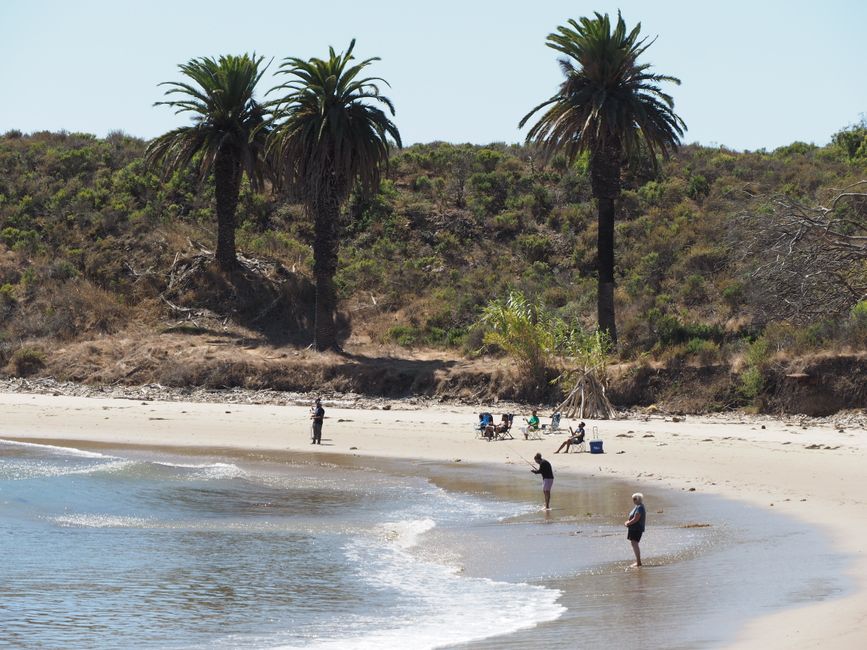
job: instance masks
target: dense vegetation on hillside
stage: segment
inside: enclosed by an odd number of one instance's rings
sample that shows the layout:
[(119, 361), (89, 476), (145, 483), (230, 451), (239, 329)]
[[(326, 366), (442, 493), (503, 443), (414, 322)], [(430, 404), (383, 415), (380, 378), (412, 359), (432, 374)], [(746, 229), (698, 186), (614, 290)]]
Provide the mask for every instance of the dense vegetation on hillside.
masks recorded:
[[(407, 346), (449, 347), (472, 354), (479, 348), (483, 334), (475, 325), (485, 305), (517, 289), (563, 320), (588, 331), (595, 327), (595, 214), (585, 160), (569, 167), (561, 157), (543, 168), (533, 148), (496, 144), (482, 146), (430, 143), (394, 152), (378, 193), (370, 199), (351, 198), (346, 210), (336, 285), (352, 337)], [(772, 295), (756, 223), (774, 224), (775, 195), (799, 206), (828, 205), (837, 191), (867, 177), (867, 125), (844, 129), (825, 147), (797, 143), (772, 151), (742, 152), (692, 145), (683, 147), (654, 174), (649, 166), (628, 171), (618, 208), (616, 294), (621, 358), (693, 359), (708, 364), (738, 355), (751, 359), (786, 348), (794, 353), (831, 348), (864, 348), (867, 343), (867, 301), (858, 291), (867, 275), (864, 252), (846, 260), (845, 276), (833, 275), (847, 290), (823, 309), (806, 310), (796, 296)], [(0, 365), (18, 371), (58, 340), (87, 340), (135, 325), (164, 323), (171, 308), (162, 298), (177, 260), (214, 247), (213, 193), (183, 170), (161, 182), (143, 163), (144, 142), (117, 132), (103, 139), (84, 134), (8, 132), (0, 138)], [(312, 277), (312, 226), (298, 202), (284, 196), (254, 193), (244, 186), (238, 208), (238, 249), (242, 260), (271, 260), (289, 269), (281, 277)], [(867, 235), (867, 216), (862, 196), (839, 201), (832, 213), (843, 216), (848, 234)], [(194, 306), (200, 296), (191, 291), (171, 296), (174, 307)], [(233, 318), (233, 293), (224, 293), (222, 315)], [(302, 340), (288, 331), (282, 341)], [(804, 267), (804, 275), (824, 270)]]

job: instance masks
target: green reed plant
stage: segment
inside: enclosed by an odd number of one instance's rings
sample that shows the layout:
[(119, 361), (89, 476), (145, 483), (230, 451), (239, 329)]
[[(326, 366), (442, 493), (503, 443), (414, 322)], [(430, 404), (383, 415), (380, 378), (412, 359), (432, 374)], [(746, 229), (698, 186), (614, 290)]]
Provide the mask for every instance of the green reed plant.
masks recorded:
[(483, 343), (486, 348), (497, 347), (504, 351), (506, 355), (515, 359), (521, 371), (537, 381), (544, 379), (555, 355), (557, 339), (551, 320), (546, 314), (541, 305), (527, 298), (521, 291), (511, 291), (505, 300), (493, 300), (483, 310), (477, 325), (485, 329)]

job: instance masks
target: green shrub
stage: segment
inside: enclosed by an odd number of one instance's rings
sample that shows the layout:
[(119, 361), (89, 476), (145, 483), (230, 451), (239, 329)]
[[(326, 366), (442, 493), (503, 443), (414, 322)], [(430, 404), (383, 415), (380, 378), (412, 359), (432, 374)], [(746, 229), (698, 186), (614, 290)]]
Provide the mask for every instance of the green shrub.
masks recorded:
[(506, 210), (494, 216), (492, 222), (494, 231), (499, 234), (508, 235), (514, 235), (519, 231), (521, 226), (520, 213), (514, 210)]
[(710, 192), (710, 185), (706, 177), (700, 174), (690, 176), (687, 186), (686, 192), (689, 197), (699, 202), (705, 198)]
[(420, 338), (418, 329), (412, 326), (406, 325), (398, 325), (389, 329), (386, 333), (386, 340), (397, 344), (403, 347), (412, 347)]
[(658, 204), (661, 200), (663, 193), (663, 187), (658, 181), (649, 181), (638, 190), (638, 195), (640, 198), (646, 205), (651, 206)]
[(458, 236), (451, 232), (444, 230), (440, 230), (435, 233), (436, 242), (434, 249), (438, 254), (450, 257), (458, 256), (461, 252), (462, 244)]
[(683, 258), (682, 267), (688, 271), (707, 274), (719, 272), (725, 266), (728, 255), (727, 251), (721, 246), (714, 247), (701, 244), (691, 247)]
[(533, 234), (522, 234), (517, 239), (517, 244), (524, 257), (527, 262), (532, 262), (543, 261), (549, 258), (552, 253), (552, 245), (550, 240), (543, 235)]
[(741, 373), (739, 377), (738, 392), (746, 399), (752, 401), (758, 397), (764, 386), (764, 380), (761, 369), (757, 367), (748, 367), (745, 371)]
[(5, 227), (0, 233), (0, 241), (13, 250), (24, 252), (30, 254), (37, 252), (40, 248), (41, 238), (38, 232), (34, 230), (28, 229), (23, 230), (15, 227)]
[(567, 290), (560, 285), (546, 288), (542, 293), (542, 303), (549, 308), (559, 308), (565, 306), (569, 301), (570, 296)]
[(429, 327), (424, 338), (426, 342), (432, 345), (442, 345), (450, 347), (460, 347), (463, 343), (467, 335), (466, 329), (462, 328), (450, 328), (446, 329), (438, 327)]
[(681, 295), (684, 301), (691, 306), (705, 301), (707, 297), (704, 278), (698, 274), (692, 274), (686, 278), (682, 286)]
[(686, 353), (691, 356), (695, 357), (703, 364), (707, 365), (715, 362), (719, 360), (720, 347), (718, 343), (709, 340), (697, 338), (691, 338), (686, 345)]
[(774, 157), (783, 158), (787, 158), (793, 156), (804, 156), (814, 151), (818, 148), (815, 144), (810, 144), (798, 141), (791, 144), (774, 149), (773, 153)]
[(366, 258), (359, 258), (339, 267), (335, 277), (335, 284), (342, 296), (358, 290), (371, 290), (381, 284), (385, 270), (382, 263), (376, 259)]
[(499, 163), (503, 158), (503, 154), (490, 149), (482, 149), (478, 151), (476, 158), (478, 162), (482, 167), (484, 171), (489, 173), (494, 171)]
[(832, 137), (832, 144), (841, 151), (847, 160), (852, 161), (860, 161), (867, 160), (867, 118), (864, 118), (859, 124), (855, 124), (840, 131)]
[(13, 353), (11, 361), (14, 373), (18, 376), (29, 376), (45, 367), (45, 355), (43, 351), (39, 349), (31, 347), (21, 347)]
[(411, 186), (414, 191), (421, 192), (427, 192), (431, 190), (433, 185), (432, 181), (428, 176), (424, 175), (419, 175), (412, 182)]
[(283, 260), (289, 267), (296, 266), (296, 270), (312, 267), (312, 250), (310, 246), (303, 243), (291, 235), (285, 232), (270, 230), (257, 234), (251, 234), (242, 229), (239, 233), (238, 241), (240, 245), (258, 254)]
[(847, 324), (845, 333), (847, 342), (856, 348), (864, 349), (867, 348), (867, 300), (862, 300), (855, 305), (852, 309), (850, 318)]
[(731, 280), (724, 284), (721, 295), (723, 300), (732, 312), (736, 311), (740, 306), (744, 304), (745, 294), (745, 286), (742, 282), (735, 280)]
[(693, 339), (710, 340), (718, 342), (723, 339), (724, 333), (718, 325), (702, 323), (683, 323), (678, 316), (662, 312), (661, 308), (655, 307), (648, 310), (646, 316), (648, 323), (658, 342), (663, 345), (672, 345), (681, 344)]
[(764, 365), (770, 357), (772, 351), (770, 341), (764, 336), (755, 340), (748, 346), (746, 354), (746, 361), (749, 367), (759, 367)]
[(66, 260), (60, 259), (52, 262), (48, 269), (47, 274), (49, 278), (62, 281), (71, 279), (78, 276), (78, 271), (72, 263)]
[(16, 300), (15, 287), (16, 286), (10, 283), (5, 283), (7, 284), (0, 285), (0, 305), (5, 304), (13, 304)]

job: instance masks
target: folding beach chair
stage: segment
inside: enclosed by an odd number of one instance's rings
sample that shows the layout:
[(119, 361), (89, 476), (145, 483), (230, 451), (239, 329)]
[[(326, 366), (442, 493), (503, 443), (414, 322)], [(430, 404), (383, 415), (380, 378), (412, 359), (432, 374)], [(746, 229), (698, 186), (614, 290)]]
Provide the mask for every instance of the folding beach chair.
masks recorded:
[(579, 429), (578, 431), (573, 431), (571, 427), (569, 427), (570, 434), (573, 440), (577, 440), (568, 445), (566, 449), (566, 453), (570, 452), (575, 453), (586, 452), (586, 432)]
[[(500, 440), (510, 440), (514, 439), (510, 431), (512, 426), (514, 415), (512, 414), (504, 414), (505, 420), (501, 420), (499, 424), (494, 426), (494, 438)], [(505, 424), (505, 428), (500, 428)]]
[(543, 431), (542, 427), (536, 428), (530, 428), (528, 423), (525, 418), (525, 425), (519, 428), (521, 432), (527, 440), (542, 440), (543, 436), (542, 435)]
[(474, 426), (473, 430), (476, 438), (483, 438), (490, 439), (485, 435), (488, 427), (493, 425), (493, 415), (488, 412), (483, 412), (479, 414), (479, 421)]
[(555, 412), (552, 416), (550, 424), (542, 424), (542, 429), (544, 433), (555, 433), (560, 431), (561, 412)]

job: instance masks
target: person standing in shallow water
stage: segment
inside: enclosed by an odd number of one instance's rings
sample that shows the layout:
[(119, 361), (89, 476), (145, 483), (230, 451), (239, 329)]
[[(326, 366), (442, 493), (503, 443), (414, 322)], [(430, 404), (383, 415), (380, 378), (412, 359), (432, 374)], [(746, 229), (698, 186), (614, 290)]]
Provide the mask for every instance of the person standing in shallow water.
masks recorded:
[(631, 566), (638, 567), (642, 566), (639, 543), (645, 529), (646, 521), (646, 510), (643, 501), (643, 494), (635, 492), (632, 496), (634, 506), (629, 515), (629, 519), (624, 524), (628, 529), (627, 539), (630, 540), (637, 561)]
[(322, 429), (325, 411), (321, 404), (321, 399), (317, 397), (311, 410), (312, 428), (312, 440), (311, 444), (321, 444)]
[(554, 478), (552, 466), (549, 461), (544, 460), (540, 452), (535, 454), (534, 459), (539, 466), (538, 469), (532, 469), (531, 471), (536, 474), (540, 474), (543, 480), (543, 490), (545, 505), (545, 510), (550, 509), (550, 496)]

